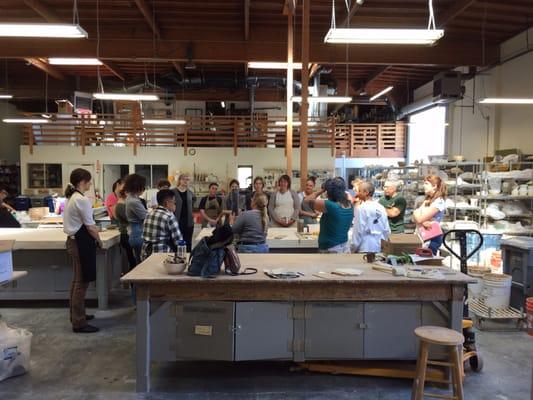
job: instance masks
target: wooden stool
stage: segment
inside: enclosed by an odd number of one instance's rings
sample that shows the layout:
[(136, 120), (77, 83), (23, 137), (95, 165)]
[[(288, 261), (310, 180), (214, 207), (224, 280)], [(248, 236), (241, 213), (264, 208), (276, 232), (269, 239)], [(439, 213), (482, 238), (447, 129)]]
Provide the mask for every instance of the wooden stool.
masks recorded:
[[(415, 379), (414, 380), (411, 400), (423, 400), (424, 396), (436, 398), (463, 400), (463, 393), (461, 371), (462, 373), (462, 345), (464, 341), (463, 335), (456, 331), (447, 328), (432, 326), (423, 326), (415, 329), (415, 335), (420, 339), (419, 356), (417, 362)], [(439, 394), (424, 393), (424, 388), (426, 377), (426, 371), (427, 365), (433, 365), (449, 367), (451, 368), (453, 391), (453, 397)], [(436, 361), (428, 361), (428, 349), (430, 344), (444, 346), (449, 348), (450, 358), (450, 362)]]

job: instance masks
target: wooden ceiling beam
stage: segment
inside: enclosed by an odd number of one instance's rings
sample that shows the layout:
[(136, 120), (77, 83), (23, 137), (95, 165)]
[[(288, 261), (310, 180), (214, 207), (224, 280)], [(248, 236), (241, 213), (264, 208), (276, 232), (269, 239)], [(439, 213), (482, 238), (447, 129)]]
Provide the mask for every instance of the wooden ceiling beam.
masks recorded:
[(438, 27), (440, 28), (444, 27), (456, 17), (476, 2), (478, 0), (460, 0), (454, 2), (454, 4), (447, 9), (440, 15), (438, 15), (436, 19), (438, 23)]
[(380, 67), (372, 72), (366, 79), (363, 83), (358, 86), (356, 90), (356, 94), (358, 94), (366, 90), (366, 88), (376, 81), (380, 79), (382, 76), (384, 74), (392, 68), (393, 67), (389, 65), (387, 66)]
[(135, 2), (137, 6), (143, 15), (146, 21), (154, 33), (157, 37), (157, 38), (161, 38), (161, 33), (156, 21), (155, 20), (153, 12), (148, 5), (145, 0), (135, 0)]
[(45, 5), (39, 0), (24, 0), (25, 4), (49, 22), (58, 23), (62, 22), (61, 18), (49, 7)]
[(244, 0), (244, 39), (247, 41), (249, 39), (250, 25), (250, 0)]
[(172, 61), (172, 64), (175, 70), (179, 73), (182, 80), (185, 78), (183, 65), (180, 63), (176, 61)]
[(117, 77), (123, 81), (127, 80), (126, 79), (126, 75), (117, 64), (112, 61), (102, 61), (104, 66)]
[(59, 80), (65, 80), (65, 75), (60, 71), (54, 67), (43, 61), (37, 58), (25, 58), (25, 61), (39, 69), (40, 69), (49, 75)]
[(348, 27), (350, 22), (352, 18), (359, 9), (361, 8), (362, 4), (354, 0), (352, 5), (349, 11), (347, 16), (344, 20), (340, 27)]
[[(350, 45), (348, 57), (351, 63), (356, 64), (390, 65), (397, 64), (411, 65), (444, 66), (471, 65), (479, 66), (483, 65), (482, 52), (477, 42), (456, 41), (444, 38), (436, 45), (431, 47), (409, 48), (402, 46), (378, 46)], [(286, 62), (286, 43), (282, 41), (277, 42), (269, 40), (239, 41), (226, 41), (221, 40), (216, 42), (198, 41), (194, 43), (194, 61), (200, 63), (242, 63), (252, 60)], [(51, 56), (60, 57), (93, 57), (96, 53), (96, 40), (44, 39), (35, 40), (22, 38), (0, 38), (0, 58), (46, 58)], [(100, 43), (100, 57), (105, 60), (114, 61), (154, 62), (152, 40), (124, 40), (108, 39)], [(346, 47), (313, 42), (310, 49), (310, 62), (320, 64), (346, 64)], [(187, 50), (188, 42), (164, 40), (158, 43), (158, 58), (154, 61), (188, 61)], [(488, 45), (485, 50), (485, 60), (487, 64), (498, 61), (498, 45)], [(300, 54), (296, 53), (294, 59), (298, 62)]]
[(283, 15), (287, 16), (290, 15), (294, 15), (296, 10), (297, 2), (297, 0), (285, 0), (283, 8)]

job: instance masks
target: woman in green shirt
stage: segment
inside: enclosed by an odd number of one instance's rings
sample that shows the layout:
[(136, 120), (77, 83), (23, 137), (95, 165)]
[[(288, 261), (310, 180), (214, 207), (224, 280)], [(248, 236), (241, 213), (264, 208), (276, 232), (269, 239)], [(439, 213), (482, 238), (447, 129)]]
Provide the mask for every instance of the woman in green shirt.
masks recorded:
[[(322, 216), (320, 220), (320, 231), (318, 239), (319, 251), (322, 253), (350, 253), (350, 248), (348, 240), (348, 232), (351, 226), (353, 218), (353, 207), (346, 194), (346, 183), (341, 177), (332, 178), (327, 180), (320, 191), (313, 193), (304, 198), (304, 203), (317, 212), (321, 212)], [(323, 193), (327, 193), (327, 200), (317, 198)]]

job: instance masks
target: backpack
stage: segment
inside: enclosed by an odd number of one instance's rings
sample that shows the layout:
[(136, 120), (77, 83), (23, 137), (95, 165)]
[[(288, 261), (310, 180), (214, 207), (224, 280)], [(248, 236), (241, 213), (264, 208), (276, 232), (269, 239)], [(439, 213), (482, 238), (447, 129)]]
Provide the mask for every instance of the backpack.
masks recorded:
[(225, 248), (233, 241), (233, 233), (230, 226), (222, 226), (216, 228), (210, 237), (204, 238), (195, 246), (190, 255), (187, 274), (190, 276), (201, 276), (205, 278), (215, 277), (219, 273), (226, 254)]

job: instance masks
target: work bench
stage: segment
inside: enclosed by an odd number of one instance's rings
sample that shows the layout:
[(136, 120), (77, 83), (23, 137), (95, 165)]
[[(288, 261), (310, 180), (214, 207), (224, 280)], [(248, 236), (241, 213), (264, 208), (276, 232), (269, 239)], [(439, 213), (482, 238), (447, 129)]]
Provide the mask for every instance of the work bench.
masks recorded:
[[(234, 361), (257, 360), (292, 360), (299, 362), (310, 360), (415, 360), (417, 355), (417, 343), (413, 332), (416, 327), (423, 325), (446, 326), (461, 332), (464, 286), (475, 281), (466, 275), (451, 271), (439, 279), (417, 279), (393, 276), (387, 273), (374, 270), (358, 255), (316, 254), (240, 254), (242, 268), (253, 267), (259, 269), (257, 274), (233, 276), (222, 274), (213, 279), (166, 274), (162, 263), (167, 254), (155, 253), (124, 277), (122, 281), (135, 284), (137, 300), (137, 391), (150, 391), (150, 370), (152, 362), (187, 360), (217, 360)], [(301, 277), (294, 279), (272, 279), (264, 274), (262, 269), (277, 269), (304, 273)], [(330, 274), (336, 268), (356, 268), (364, 272), (360, 276), (346, 277)]]
[[(67, 236), (61, 228), (44, 228), (40, 229), (24, 228), (0, 228), (0, 240), (15, 240), (13, 251), (13, 265), (15, 271), (24, 269), (28, 271), (28, 277), (20, 282), (13, 282), (0, 292), (0, 300), (60, 300), (69, 299), (72, 276), (73, 272), (71, 262), (66, 250), (66, 242)], [(96, 268), (97, 276), (96, 283), (90, 285), (86, 295), (86, 299), (98, 299), (98, 309), (103, 310), (108, 309), (108, 301), (110, 289), (114, 286), (118, 286), (121, 274), (122, 264), (119, 246), (120, 240), (120, 234), (117, 229), (100, 232), (103, 248), (97, 250)]]

